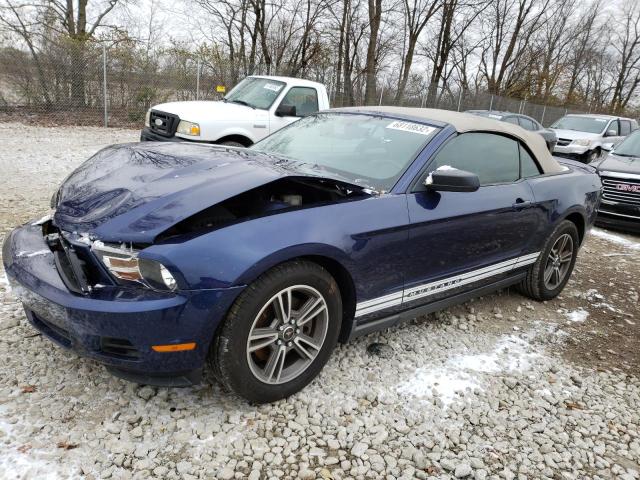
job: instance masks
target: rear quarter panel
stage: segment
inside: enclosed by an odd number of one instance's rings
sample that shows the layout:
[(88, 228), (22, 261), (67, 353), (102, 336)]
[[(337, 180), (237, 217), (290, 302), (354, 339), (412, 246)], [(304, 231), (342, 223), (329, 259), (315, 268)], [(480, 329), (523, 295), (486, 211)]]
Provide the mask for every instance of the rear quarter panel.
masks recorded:
[(534, 193), (537, 214), (540, 215), (540, 227), (532, 243), (541, 248), (547, 238), (560, 222), (575, 212), (581, 215), (585, 223), (585, 234), (595, 221), (601, 192), (601, 182), (594, 169), (590, 167), (572, 162), (560, 162), (570, 170), (565, 173), (539, 176), (528, 180)]

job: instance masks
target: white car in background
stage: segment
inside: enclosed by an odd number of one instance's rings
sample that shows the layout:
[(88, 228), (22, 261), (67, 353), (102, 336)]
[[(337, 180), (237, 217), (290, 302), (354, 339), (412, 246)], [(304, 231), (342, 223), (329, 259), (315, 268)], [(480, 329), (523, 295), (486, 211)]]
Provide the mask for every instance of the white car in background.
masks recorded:
[(638, 128), (638, 124), (635, 120), (623, 117), (604, 115), (578, 114), (571, 114), (563, 117), (551, 125), (550, 129), (556, 132), (558, 140), (553, 150), (554, 155), (568, 158), (577, 159), (585, 163), (589, 163), (599, 158), (603, 151), (609, 151), (625, 137)]
[(329, 108), (329, 100), (325, 86), (319, 83), (296, 78), (273, 76), (249, 76), (236, 85), (221, 101), (189, 101), (165, 103), (154, 106), (147, 113), (144, 128), (141, 133), (141, 141), (190, 141), (242, 147), (247, 147), (268, 135), (302, 117)]

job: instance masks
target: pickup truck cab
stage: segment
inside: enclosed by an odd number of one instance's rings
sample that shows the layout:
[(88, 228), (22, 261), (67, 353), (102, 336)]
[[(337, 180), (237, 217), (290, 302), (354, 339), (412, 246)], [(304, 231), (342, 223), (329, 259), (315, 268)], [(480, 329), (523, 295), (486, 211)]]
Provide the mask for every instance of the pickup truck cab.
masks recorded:
[(249, 76), (236, 85), (221, 101), (195, 101), (173, 102), (156, 105), (147, 112), (144, 128), (141, 133), (141, 141), (190, 141), (246, 147), (302, 117), (329, 108), (329, 100), (325, 86), (319, 83), (290, 77), (268, 76)]

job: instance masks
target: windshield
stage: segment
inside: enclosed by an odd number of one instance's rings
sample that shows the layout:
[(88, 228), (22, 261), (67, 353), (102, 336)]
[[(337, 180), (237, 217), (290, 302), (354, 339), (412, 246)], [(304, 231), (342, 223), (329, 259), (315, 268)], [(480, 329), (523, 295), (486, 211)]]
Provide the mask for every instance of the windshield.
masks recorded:
[(385, 117), (359, 114), (331, 113), (321, 113), (299, 120), (250, 147), (258, 151), (279, 156), (302, 163), (301, 168), (309, 168), (317, 171), (313, 173), (341, 179), (380, 191), (389, 191), (423, 147), (438, 132), (437, 128), (408, 121), (400, 121)]
[(251, 77), (247, 77), (232, 89), (230, 93), (224, 97), (225, 101), (242, 104), (250, 107), (265, 110), (271, 107), (274, 102), (285, 85), (284, 82), (277, 81), (270, 79)]
[(636, 131), (624, 139), (620, 144), (615, 147), (614, 152), (616, 155), (625, 156), (640, 157), (640, 130)]
[(550, 128), (571, 130), (596, 134), (599, 134), (603, 132), (609, 120), (604, 118), (585, 117), (569, 116), (565, 116), (554, 123)]

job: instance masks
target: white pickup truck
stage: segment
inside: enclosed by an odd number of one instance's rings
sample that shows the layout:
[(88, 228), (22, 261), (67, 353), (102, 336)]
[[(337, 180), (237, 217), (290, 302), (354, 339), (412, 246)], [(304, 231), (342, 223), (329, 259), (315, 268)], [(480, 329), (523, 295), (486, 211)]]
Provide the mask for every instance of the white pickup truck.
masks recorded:
[(325, 86), (319, 83), (295, 78), (272, 76), (249, 76), (236, 85), (221, 101), (189, 101), (165, 103), (154, 106), (146, 113), (145, 126), (141, 133), (141, 141), (190, 141), (212, 143), (234, 146), (249, 146), (277, 130), (306, 115), (329, 108), (329, 100)]

